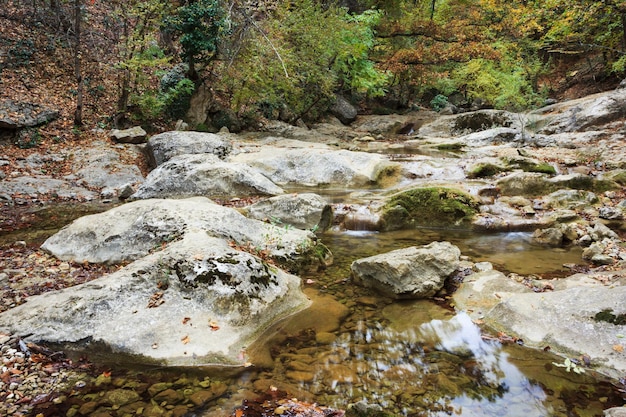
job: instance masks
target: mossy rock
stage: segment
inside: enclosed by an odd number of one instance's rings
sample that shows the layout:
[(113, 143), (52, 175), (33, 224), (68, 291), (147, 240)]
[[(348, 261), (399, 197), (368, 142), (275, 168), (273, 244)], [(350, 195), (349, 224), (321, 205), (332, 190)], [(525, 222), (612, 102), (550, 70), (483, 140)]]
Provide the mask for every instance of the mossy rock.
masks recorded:
[(549, 194), (558, 188), (556, 184), (549, 182), (549, 179), (545, 174), (537, 173), (517, 172), (498, 180), (496, 184), (502, 195), (509, 196), (514, 196), (535, 197)]
[(618, 170), (608, 173), (607, 172), (606, 178), (607, 178), (622, 186), (626, 186), (626, 170)]
[(548, 163), (544, 162), (538, 163), (531, 163), (522, 167), (523, 170), (527, 172), (533, 172), (542, 173), (550, 175), (556, 175), (556, 170), (554, 166)]
[(479, 163), (469, 171), (467, 175), (468, 178), (481, 178), (490, 177), (495, 175), (501, 172), (505, 171), (505, 168), (499, 166), (491, 163)]
[(530, 159), (524, 158), (509, 158), (505, 159), (506, 165), (510, 168), (517, 168), (521, 169), (525, 172), (531, 172), (547, 174), (552, 176), (557, 174), (555, 167), (551, 164), (546, 162), (542, 162)]
[(447, 151), (458, 151), (462, 150), (465, 146), (465, 144), (463, 143), (458, 142), (455, 142), (451, 143), (445, 143), (437, 145), (436, 147), (438, 150)]
[(479, 203), (467, 193), (458, 190), (442, 187), (431, 187), (427, 188), (416, 188), (393, 195), (381, 210), (381, 221), (384, 230), (397, 230), (423, 226), (458, 226), (464, 223), (469, 223), (477, 212)]
[(576, 175), (566, 181), (562, 183), (569, 188), (579, 190), (584, 190), (591, 191), (597, 193), (601, 193), (606, 191), (615, 190), (620, 188), (616, 181), (609, 180), (597, 179), (591, 176), (587, 175)]

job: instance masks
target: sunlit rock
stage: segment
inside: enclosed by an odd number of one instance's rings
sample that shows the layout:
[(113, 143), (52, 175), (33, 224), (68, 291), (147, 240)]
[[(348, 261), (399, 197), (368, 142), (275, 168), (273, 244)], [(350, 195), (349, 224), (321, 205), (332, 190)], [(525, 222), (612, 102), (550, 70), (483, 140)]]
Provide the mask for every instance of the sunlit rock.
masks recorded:
[(245, 164), (224, 162), (212, 154), (186, 154), (176, 156), (161, 164), (149, 174), (145, 181), (130, 198), (136, 199), (159, 198), (174, 198), (198, 196), (217, 197), (238, 197), (254, 195), (266, 196), (282, 194), (283, 190), (266, 177)]
[(146, 151), (153, 168), (167, 161), (175, 156), (185, 154), (212, 154), (223, 159), (232, 151), (232, 145), (230, 141), (226, 136), (203, 132), (183, 131), (171, 131), (152, 136), (148, 141)]
[(426, 298), (435, 295), (443, 286), (446, 280), (459, 266), (460, 249), (448, 242), (434, 242), (426, 246), (401, 249), (355, 261), (351, 265), (352, 274), (356, 281), (366, 286), (374, 288), (389, 296), (396, 298)]
[(136, 356), (135, 361), (161, 363), (171, 365), (228, 364), (245, 365), (240, 352), (268, 325), (311, 304), (300, 290), (300, 278), (291, 275), (251, 254), (231, 247), (226, 240), (210, 236), (201, 229), (186, 234), (178, 241), (96, 281), (63, 290), (30, 297), (27, 303), (0, 315), (0, 330), (28, 336), (27, 340), (55, 343), (67, 343), (76, 348), (85, 348), (84, 343), (97, 342), (116, 353)]
[(290, 194), (272, 197), (258, 202), (245, 208), (246, 215), (251, 218), (264, 221), (268, 221), (277, 225), (286, 227), (290, 226), (303, 229), (324, 231), (332, 224), (332, 209), (325, 198), (313, 193), (300, 193), (298, 194)]

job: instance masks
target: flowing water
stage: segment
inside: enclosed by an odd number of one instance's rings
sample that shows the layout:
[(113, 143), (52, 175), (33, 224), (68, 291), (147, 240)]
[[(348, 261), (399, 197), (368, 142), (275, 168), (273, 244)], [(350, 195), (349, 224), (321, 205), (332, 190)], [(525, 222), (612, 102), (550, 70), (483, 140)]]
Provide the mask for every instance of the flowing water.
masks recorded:
[[(546, 352), (529, 349), (514, 343), (503, 344), (494, 337), (486, 337), (465, 313), (452, 311), (443, 301), (394, 301), (353, 283), (350, 279), (350, 263), (356, 259), (404, 247), (446, 240), (459, 246), (463, 254), (475, 262), (489, 261), (500, 270), (524, 275), (548, 273), (552, 276), (568, 276), (568, 269), (562, 265), (581, 263), (581, 251), (577, 247), (552, 249), (533, 246), (529, 233), (478, 234), (465, 230), (420, 229), (385, 233), (363, 231), (327, 231), (319, 237), (334, 253), (335, 263), (327, 269), (302, 277), (304, 290), (313, 301), (311, 308), (275, 325), (255, 345), (248, 348), (246, 359), (253, 365), (244, 370), (202, 369), (133, 369), (106, 355), (101, 359), (114, 375), (123, 376), (105, 383), (100, 379), (74, 394), (58, 409), (63, 415), (123, 387), (143, 387), (138, 391), (145, 404), (159, 404), (165, 410), (176, 410), (160, 392), (145, 388), (162, 384), (185, 391), (186, 385), (225, 386), (220, 397), (199, 408), (189, 408), (193, 416), (227, 416), (246, 398), (252, 398), (274, 386), (294, 397), (341, 409), (360, 401), (379, 406), (393, 415), (418, 416), (600, 416), (605, 408), (623, 404), (623, 400), (611, 382), (589, 371), (582, 375), (555, 366), (564, 360)], [(124, 415), (119, 413), (110, 409), (108, 416)]]

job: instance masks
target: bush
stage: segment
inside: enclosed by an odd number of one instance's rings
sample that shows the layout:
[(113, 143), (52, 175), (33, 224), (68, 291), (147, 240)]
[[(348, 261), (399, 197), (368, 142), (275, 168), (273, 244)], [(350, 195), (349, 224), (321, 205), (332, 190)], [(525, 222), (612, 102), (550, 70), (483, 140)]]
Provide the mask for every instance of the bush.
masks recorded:
[(437, 94), (430, 102), (430, 104), (433, 109), (434, 110), (438, 112), (442, 110), (448, 103), (448, 97), (445, 96), (441, 94)]

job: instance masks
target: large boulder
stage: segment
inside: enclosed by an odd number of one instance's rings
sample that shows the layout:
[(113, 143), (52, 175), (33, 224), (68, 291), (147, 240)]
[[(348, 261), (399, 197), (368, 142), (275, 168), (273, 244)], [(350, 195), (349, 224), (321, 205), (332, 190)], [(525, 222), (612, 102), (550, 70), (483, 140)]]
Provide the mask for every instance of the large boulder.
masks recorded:
[(366, 286), (374, 288), (393, 298), (420, 298), (433, 297), (443, 286), (446, 279), (458, 268), (460, 260), (460, 249), (448, 242), (434, 242), (426, 246), (405, 248), (361, 259), (353, 262), (351, 266), (352, 276), (359, 282)]
[(333, 220), (332, 208), (328, 202), (322, 197), (313, 193), (302, 193), (298, 194), (291, 194), (272, 197), (268, 199), (260, 201), (247, 207), (245, 211), (247, 216), (258, 220), (269, 221), (281, 225), (287, 225), (301, 229), (317, 230), (322, 231), (326, 230), (331, 224)]
[(185, 154), (212, 154), (222, 159), (229, 155), (232, 149), (232, 145), (229, 139), (224, 136), (210, 133), (187, 131), (169, 131), (153, 136), (149, 139), (146, 147), (146, 151), (151, 164), (155, 167), (167, 161), (175, 156)]
[(468, 312), (473, 319), (479, 319), (493, 329), (523, 339), (527, 346), (543, 349), (549, 346), (553, 352), (572, 358), (585, 354), (590, 356), (593, 368), (615, 378), (623, 376), (626, 371), (626, 356), (619, 352), (621, 344), (617, 335), (626, 334), (626, 326), (623, 321), (626, 311), (624, 303), (626, 289), (623, 270), (612, 275), (612, 285), (601, 284), (606, 277), (605, 271), (592, 274), (579, 274), (563, 279), (550, 281), (555, 291), (535, 293), (524, 285), (516, 282), (496, 271), (487, 271), (468, 276), (454, 296), (456, 308)]
[(180, 200), (141, 200), (125, 204), (102, 213), (81, 217), (46, 240), (41, 248), (63, 260), (79, 262), (104, 263), (117, 263), (135, 260), (147, 255), (154, 250), (182, 238), (187, 233), (200, 230), (211, 236), (227, 239), (235, 245), (252, 248), (264, 252), (287, 267), (295, 269), (299, 266), (326, 260), (327, 252), (323, 246), (315, 241), (315, 236), (310, 232), (297, 229), (287, 229), (247, 218), (234, 209), (221, 206), (203, 197), (198, 197)]
[(268, 146), (260, 149), (256, 152), (241, 153), (230, 158), (234, 162), (240, 162), (248, 164), (277, 184), (295, 184), (307, 186), (331, 185), (352, 186), (359, 186), (375, 184), (393, 180), (399, 173), (399, 164), (391, 161), (385, 156), (363, 152), (314, 148), (291, 149)]
[(332, 114), (344, 124), (348, 125), (356, 120), (357, 116), (357, 108), (354, 106), (347, 100), (343, 97), (337, 94), (335, 103), (331, 106), (330, 111)]
[(73, 174), (65, 178), (68, 180), (72, 180), (90, 188), (102, 189), (105, 188), (119, 188), (127, 184), (137, 185), (143, 182), (144, 178), (140, 170), (136, 165), (123, 162), (123, 156), (134, 158), (139, 156), (139, 152), (133, 149), (128, 149), (120, 150), (116, 148), (112, 148), (105, 143), (98, 141), (88, 148), (76, 150), (73, 161)]
[(539, 131), (539, 133), (548, 134), (577, 131), (597, 130), (597, 127), (626, 117), (626, 89), (619, 89), (607, 93), (603, 93), (564, 103), (564, 105), (556, 105), (551, 110), (557, 110), (557, 115), (552, 117), (550, 121)]
[(197, 196), (220, 197), (238, 197), (254, 195), (262, 196), (283, 194), (283, 190), (266, 177), (245, 164), (224, 162), (213, 154), (186, 154), (173, 157), (160, 165), (149, 174), (146, 180), (131, 198), (135, 199), (158, 198), (172, 198)]
[(281, 270), (246, 252), (232, 248), (226, 239), (212, 237), (200, 229), (188, 233), (181, 239), (113, 273), (86, 284), (29, 298), (27, 303), (0, 314), (0, 327), (2, 331), (26, 336), (25, 341), (56, 343), (68, 343), (78, 349), (89, 348), (95, 341), (116, 353), (132, 355), (132, 361), (178, 365), (233, 364), (243, 366), (245, 361), (242, 351), (270, 324), (306, 307), (310, 303), (300, 290), (300, 279)]

